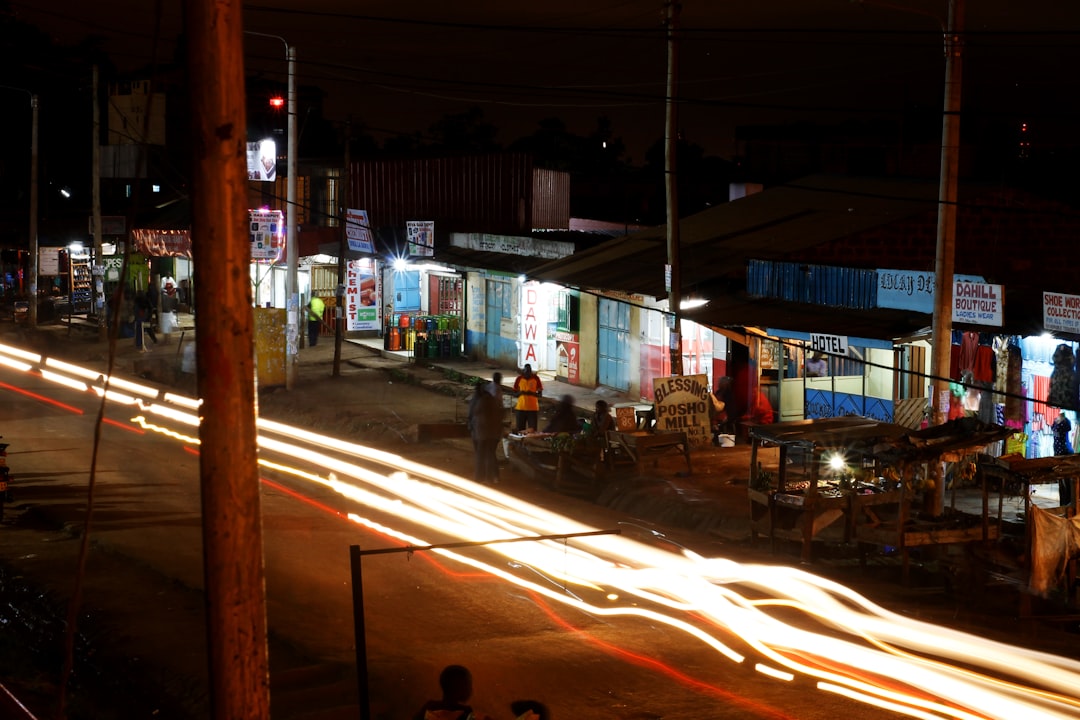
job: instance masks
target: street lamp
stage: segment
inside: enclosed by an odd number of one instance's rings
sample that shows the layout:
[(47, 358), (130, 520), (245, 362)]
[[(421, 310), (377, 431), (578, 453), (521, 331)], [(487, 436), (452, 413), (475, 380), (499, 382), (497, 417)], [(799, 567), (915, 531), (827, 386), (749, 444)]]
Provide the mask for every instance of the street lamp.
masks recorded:
[(282, 36), (245, 30), (245, 34), (274, 38), (281, 41), (285, 45), (288, 68), (287, 115), (287, 166), (286, 251), (287, 265), (286, 288), (286, 389), (292, 389), (295, 382), (299, 339), (298, 251), (296, 233), (297, 193), (297, 109), (295, 63), (295, 47), (290, 45)]
[(38, 146), (39, 106), (38, 95), (24, 88), (15, 87), (1, 84), (0, 87), (27, 93), (30, 98), (32, 115), (31, 138), (30, 182), (29, 195), (30, 200), (28, 236), (29, 244), (29, 293), (30, 297), (27, 322), (30, 329), (36, 329), (37, 316), (38, 248)]

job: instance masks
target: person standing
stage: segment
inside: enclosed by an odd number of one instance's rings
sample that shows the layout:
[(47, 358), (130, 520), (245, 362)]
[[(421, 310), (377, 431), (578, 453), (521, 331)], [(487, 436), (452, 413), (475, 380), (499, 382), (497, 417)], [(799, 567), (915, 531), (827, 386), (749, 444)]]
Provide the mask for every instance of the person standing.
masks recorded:
[(467, 421), (474, 448), (474, 478), (476, 482), (497, 484), (499, 472), (496, 449), (502, 436), (503, 424), (503, 409), (498, 400), (481, 385), (477, 384), (469, 404)]
[(528, 428), (535, 430), (538, 426), (539, 400), (543, 392), (543, 386), (539, 377), (533, 374), (531, 364), (525, 364), (521, 372), (514, 381), (513, 390), (517, 396), (515, 404), (515, 429), (520, 432)]
[(322, 299), (316, 296), (312, 296), (307, 306), (307, 325), (309, 346), (314, 347), (317, 343), (320, 332), (325, 305)]

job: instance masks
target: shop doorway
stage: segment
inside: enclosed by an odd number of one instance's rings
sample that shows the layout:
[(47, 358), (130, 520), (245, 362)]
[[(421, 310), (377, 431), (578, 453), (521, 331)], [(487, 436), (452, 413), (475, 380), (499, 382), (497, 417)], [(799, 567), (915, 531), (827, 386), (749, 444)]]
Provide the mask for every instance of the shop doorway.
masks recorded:
[(598, 378), (600, 384), (622, 391), (628, 391), (630, 386), (628, 351), (630, 347), (630, 306), (625, 303), (600, 297), (598, 304)]
[[(502, 336), (502, 325), (504, 320), (511, 320), (512, 294), (510, 283), (488, 279), (486, 283), (485, 324), (485, 342), (487, 358), (491, 360), (499, 360), (502, 352), (503, 343)], [(516, 354), (512, 363), (516, 366)]]

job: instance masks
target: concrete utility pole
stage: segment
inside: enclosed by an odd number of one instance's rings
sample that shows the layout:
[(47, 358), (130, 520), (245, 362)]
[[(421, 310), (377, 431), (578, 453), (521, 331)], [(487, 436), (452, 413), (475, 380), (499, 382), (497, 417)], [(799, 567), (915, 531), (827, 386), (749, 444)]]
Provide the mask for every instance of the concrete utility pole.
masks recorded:
[[(951, 355), (953, 291), (958, 183), (960, 152), (960, 118), (962, 81), (963, 19), (963, 0), (949, 0), (947, 25), (945, 35), (945, 82), (935, 272), (935, 298), (932, 333), (932, 357), (934, 424), (942, 424), (945, 420), (943, 400), (948, 399)], [(944, 493), (943, 482), (934, 483), (934, 513), (939, 514), (943, 511)]]
[(298, 135), (297, 120), (297, 100), (295, 63), (295, 49), (281, 36), (248, 30), (244, 34), (273, 38), (281, 41), (286, 48), (287, 70), (287, 147), (286, 256), (287, 270), (285, 287), (286, 301), (286, 390), (292, 390), (296, 379), (299, 342), (301, 329), (298, 279), (297, 212), (298, 202), (297, 195), (298, 191), (297, 180), (298, 167), (297, 154)]
[(341, 353), (346, 320), (345, 296), (347, 233), (347, 214), (350, 170), (351, 160), (351, 118), (345, 124), (345, 138), (344, 171), (339, 185), (340, 191), (338, 207), (338, 216), (341, 224), (339, 237), (337, 295), (335, 313), (335, 345), (333, 367), (333, 377), (340, 377)]
[(101, 207), (100, 140), (99, 68), (95, 63), (93, 67), (92, 132), (92, 215), (94, 252), (91, 277), (93, 292), (93, 308), (97, 316), (99, 331), (99, 339), (103, 341), (107, 340), (108, 330), (104, 301), (104, 275), (93, 270), (103, 267), (103, 249)]
[(194, 258), (202, 295), (196, 319), (197, 378), (202, 404), (200, 463), (211, 707), (214, 720), (269, 719), (269, 672), (261, 515), (257, 469), (252, 296), (248, 277), (251, 258), (247, 226), (246, 119), (242, 33), (242, 4), (240, 0), (189, 0), (184, 4), (188, 43), (189, 82), (193, 123), (192, 191)]
[(665, 139), (665, 176), (667, 221), (666, 230), (668, 265), (670, 269), (669, 309), (675, 321), (670, 334), (671, 373), (675, 376), (682, 375), (681, 294), (680, 245), (677, 177), (678, 117), (677, 108), (678, 72), (677, 23), (681, 5), (671, 0), (666, 3), (668, 36), (668, 64)]

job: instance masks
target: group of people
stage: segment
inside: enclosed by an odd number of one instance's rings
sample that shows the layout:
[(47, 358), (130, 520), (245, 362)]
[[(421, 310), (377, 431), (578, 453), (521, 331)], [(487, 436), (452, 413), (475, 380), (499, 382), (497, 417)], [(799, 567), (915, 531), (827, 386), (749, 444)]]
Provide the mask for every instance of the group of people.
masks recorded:
[[(491, 716), (477, 712), (468, 704), (472, 696), (473, 684), (471, 672), (463, 665), (449, 665), (442, 670), (439, 677), (441, 698), (428, 701), (413, 715), (413, 720), (492, 720)], [(549, 712), (544, 704), (534, 700), (519, 700), (511, 703), (510, 708), (514, 720), (549, 720)]]
[[(501, 373), (495, 371), (491, 382), (476, 384), (468, 405), (467, 423), (474, 446), (474, 479), (481, 483), (498, 484), (499, 472), (496, 451), (503, 434), (504, 403)], [(510, 392), (514, 394), (514, 430), (519, 433), (537, 430), (539, 417), (539, 401), (543, 394), (543, 382), (527, 363), (515, 379)], [(549, 421), (540, 432), (551, 434), (577, 434), (583, 430), (583, 422), (577, 415), (571, 395), (562, 395)], [(596, 404), (591, 423), (592, 433), (605, 433), (615, 426), (607, 403), (601, 399)]]

